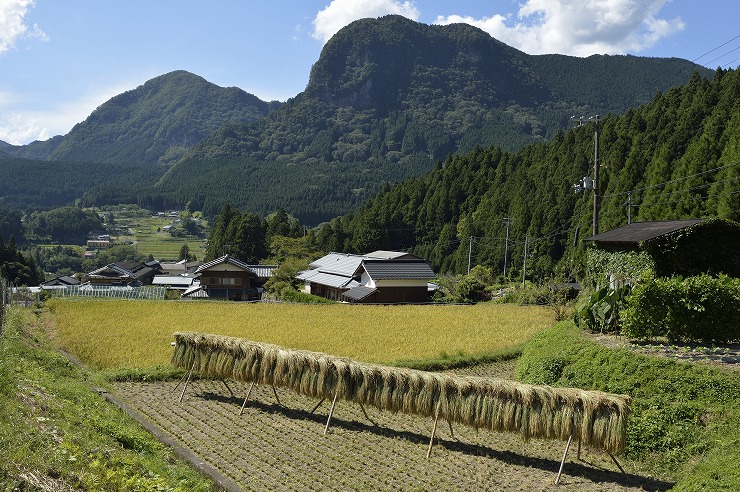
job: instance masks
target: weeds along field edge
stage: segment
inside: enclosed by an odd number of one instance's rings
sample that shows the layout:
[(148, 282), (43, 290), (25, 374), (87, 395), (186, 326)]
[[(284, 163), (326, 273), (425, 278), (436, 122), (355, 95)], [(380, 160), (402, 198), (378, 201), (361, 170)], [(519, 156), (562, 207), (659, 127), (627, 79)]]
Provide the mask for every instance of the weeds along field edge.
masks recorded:
[(71, 300), (53, 299), (47, 302), (55, 320), (54, 339), (59, 346), (78, 357), (84, 364), (96, 369), (134, 369), (168, 365), (172, 354), (173, 332), (190, 331), (227, 335), (294, 348), (322, 352), (366, 362), (387, 363), (399, 361), (442, 359), (504, 350), (523, 345), (537, 333), (554, 324), (552, 313), (543, 307), (488, 304), (468, 306), (422, 305), (386, 306), (255, 304), (221, 302), (189, 303), (158, 301), (106, 300)]

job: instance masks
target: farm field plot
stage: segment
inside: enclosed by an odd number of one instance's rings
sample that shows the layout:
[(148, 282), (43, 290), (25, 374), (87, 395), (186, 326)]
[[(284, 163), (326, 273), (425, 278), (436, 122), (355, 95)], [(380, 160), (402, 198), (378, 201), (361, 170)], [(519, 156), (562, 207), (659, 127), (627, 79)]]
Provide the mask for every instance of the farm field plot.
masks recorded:
[(141, 368), (168, 365), (172, 354), (173, 332), (190, 331), (227, 335), (294, 348), (321, 352), (365, 362), (392, 363), (401, 360), (415, 360), (510, 349), (527, 342), (533, 335), (554, 323), (552, 313), (545, 308), (487, 304), (471, 306), (384, 306), (316, 305), (211, 302), (72, 300), (51, 299), (48, 304), (56, 321), (56, 343), (75, 355), (84, 363), (95, 369)]
[[(440, 422), (431, 458), (426, 460), (426, 452), (433, 425), (430, 419), (379, 411), (369, 406), (366, 410), (377, 426), (366, 420), (357, 404), (339, 400), (328, 433), (323, 435), (330, 402), (326, 402), (313, 414), (309, 413), (317, 402), (284, 390), (277, 390), (282, 406), (277, 403), (270, 387), (255, 387), (243, 415), (238, 413), (247, 389), (237, 383), (228, 383), (236, 394), (233, 398), (221, 381), (197, 380), (190, 383), (182, 402), (178, 402), (181, 387), (174, 391), (177, 382), (135, 383), (117, 383), (114, 390), (119, 397), (178, 442), (246, 490), (551, 490), (565, 445), (562, 441), (523, 440), (517, 435), (496, 433), (455, 425), (453, 438), (446, 423)], [(572, 446), (560, 485), (565, 490), (666, 490), (670, 484), (632, 473), (627, 465), (625, 474), (620, 473), (604, 453), (584, 449), (578, 462)], [(507, 363), (481, 366), (472, 370), (474, 374), (510, 377), (513, 366)]]

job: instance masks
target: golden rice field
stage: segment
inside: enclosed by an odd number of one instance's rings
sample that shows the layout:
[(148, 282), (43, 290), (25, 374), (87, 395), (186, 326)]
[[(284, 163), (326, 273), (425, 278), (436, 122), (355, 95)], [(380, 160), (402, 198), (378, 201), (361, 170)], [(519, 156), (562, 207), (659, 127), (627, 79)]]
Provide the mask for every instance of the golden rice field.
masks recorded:
[(523, 343), (554, 322), (552, 313), (545, 308), (490, 304), (467, 306), (446, 306), (440, 305), (406, 306), (317, 305), (210, 302), (141, 301), (123, 300), (83, 300), (53, 299), (47, 302), (55, 317), (55, 342), (89, 366), (96, 369), (143, 368), (169, 364), (172, 353), (173, 332), (190, 331), (226, 335), (293, 348), (322, 352), (366, 362), (389, 363), (402, 359), (411, 360), (435, 358), (443, 354), (473, 354), (509, 348)]

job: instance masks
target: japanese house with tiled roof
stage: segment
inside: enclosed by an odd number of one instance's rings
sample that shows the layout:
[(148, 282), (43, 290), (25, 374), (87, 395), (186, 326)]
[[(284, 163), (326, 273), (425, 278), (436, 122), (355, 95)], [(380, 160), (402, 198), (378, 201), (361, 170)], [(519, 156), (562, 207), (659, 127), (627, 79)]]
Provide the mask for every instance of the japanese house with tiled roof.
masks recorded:
[(407, 253), (388, 251), (377, 251), (364, 255), (357, 255), (338, 253), (331, 253), (315, 261), (310, 265), (311, 269), (300, 273), (297, 278), (305, 283), (305, 291), (315, 295), (339, 301), (355, 303), (379, 303), (386, 304), (409, 303), (421, 303), (429, 301), (429, 281), (436, 276), (425, 260)]
[(271, 276), (275, 266), (261, 265), (249, 265), (229, 255), (225, 255), (219, 258), (203, 264), (194, 273), (200, 277), (200, 282), (184, 293), (182, 297), (218, 299), (225, 299), (241, 301), (258, 300), (261, 295), (262, 287), (267, 279)]

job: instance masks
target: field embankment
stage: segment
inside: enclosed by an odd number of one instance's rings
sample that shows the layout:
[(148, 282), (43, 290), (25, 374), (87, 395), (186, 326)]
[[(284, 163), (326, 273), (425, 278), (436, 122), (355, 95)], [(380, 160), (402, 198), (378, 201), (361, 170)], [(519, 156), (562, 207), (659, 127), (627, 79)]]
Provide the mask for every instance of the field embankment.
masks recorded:
[(322, 352), (366, 362), (385, 363), (426, 360), (452, 360), (514, 350), (553, 323), (553, 314), (545, 308), (487, 304), (468, 306), (381, 306), (316, 305), (208, 302), (111, 301), (106, 300), (53, 300), (48, 303), (56, 318), (56, 342), (94, 369), (146, 368), (169, 364), (172, 353), (173, 332), (194, 331), (231, 336), (293, 348)]
[(213, 484), (184, 462), (176, 459), (172, 451), (92, 389), (95, 375), (75, 367), (51, 345), (46, 336), (49, 320), (43, 313), (15, 308), (10, 311), (0, 337), (0, 461), (0, 490), (47, 490), (61, 491), (94, 490), (145, 490), (198, 491), (215, 490)]
[(526, 347), (517, 364), (517, 378), (524, 382), (593, 389), (633, 396), (632, 412), (628, 420), (626, 457), (649, 473), (666, 474), (679, 480), (673, 490), (740, 490), (740, 374), (735, 370), (718, 368), (701, 363), (684, 363), (660, 357), (637, 354), (627, 349), (610, 349), (588, 341), (572, 323), (561, 323), (554, 328), (538, 334)]

